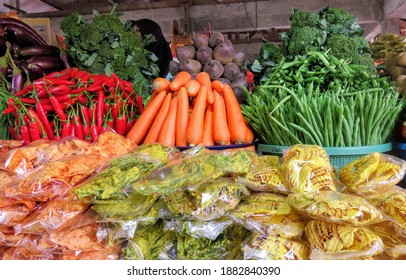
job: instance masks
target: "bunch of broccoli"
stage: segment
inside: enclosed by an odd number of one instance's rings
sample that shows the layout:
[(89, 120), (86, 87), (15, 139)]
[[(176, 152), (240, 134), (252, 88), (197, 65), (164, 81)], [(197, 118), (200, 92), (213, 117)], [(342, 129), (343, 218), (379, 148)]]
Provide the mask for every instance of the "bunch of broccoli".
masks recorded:
[(153, 79), (157, 77), (159, 70), (156, 63), (157, 57), (152, 53), (145, 49), (145, 42), (138, 33), (132, 31), (131, 23), (128, 21), (124, 23), (119, 18), (120, 15), (113, 9), (110, 13), (104, 14), (99, 14), (96, 10), (92, 19), (86, 20), (83, 16), (78, 13), (73, 13), (69, 16), (63, 19), (60, 25), (61, 29), (64, 33), (64, 42), (67, 48), (67, 53), (77, 67), (96, 74), (103, 73), (110, 75), (114, 73), (122, 79), (133, 82), (135, 90), (144, 97), (150, 94)]
[[(293, 9), (290, 17), (291, 25), (290, 30), (280, 34), (281, 44), (277, 45), (269, 42), (264, 42), (254, 64), (252, 65), (251, 70), (261, 76), (270, 71), (268, 68), (282, 59), (289, 59), (293, 60), (296, 55), (303, 55), (310, 51), (326, 51), (330, 48), (330, 53), (339, 59), (347, 60), (354, 64), (364, 65), (368, 67), (373, 71), (373, 61), (368, 41), (363, 36), (364, 31), (358, 24), (354, 15), (340, 8), (334, 7), (327, 7), (317, 12), (313, 12), (297, 9)], [(273, 58), (272, 64), (268, 61)], [(270, 48), (269, 44), (275, 46)]]

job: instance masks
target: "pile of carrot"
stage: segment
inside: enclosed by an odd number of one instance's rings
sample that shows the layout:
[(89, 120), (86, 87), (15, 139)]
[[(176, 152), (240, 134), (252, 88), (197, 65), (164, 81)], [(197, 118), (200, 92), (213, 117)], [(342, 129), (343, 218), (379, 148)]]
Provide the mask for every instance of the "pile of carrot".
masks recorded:
[(151, 143), (158, 143), (178, 147), (202, 145), (206, 146), (240, 144), (250, 144), (254, 139), (253, 133), (242, 113), (240, 105), (231, 87), (218, 80), (211, 80), (207, 72), (200, 72), (193, 78), (187, 71), (181, 71), (171, 81), (161, 77), (154, 79), (152, 86), (154, 91), (137, 121), (127, 134), (127, 138), (138, 144)]

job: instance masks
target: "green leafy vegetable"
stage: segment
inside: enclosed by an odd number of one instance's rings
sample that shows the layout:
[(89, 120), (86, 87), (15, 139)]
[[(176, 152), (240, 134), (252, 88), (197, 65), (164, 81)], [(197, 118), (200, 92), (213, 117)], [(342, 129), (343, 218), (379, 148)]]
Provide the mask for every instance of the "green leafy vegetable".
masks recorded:
[(95, 10), (92, 19), (86, 20), (83, 16), (76, 12), (63, 19), (60, 25), (61, 29), (64, 33), (64, 41), (67, 47), (67, 53), (77, 67), (87, 70), (88, 72), (97, 74), (102, 73), (109, 75), (114, 73), (122, 79), (130, 81), (134, 83), (135, 90), (144, 97), (150, 96), (152, 83), (153, 79), (157, 77), (159, 72), (155, 56), (144, 48), (145, 44), (140, 35), (133, 31), (129, 20), (123, 23), (120, 19), (118, 13), (114, 12), (115, 8), (110, 13), (105, 14), (100, 14)]

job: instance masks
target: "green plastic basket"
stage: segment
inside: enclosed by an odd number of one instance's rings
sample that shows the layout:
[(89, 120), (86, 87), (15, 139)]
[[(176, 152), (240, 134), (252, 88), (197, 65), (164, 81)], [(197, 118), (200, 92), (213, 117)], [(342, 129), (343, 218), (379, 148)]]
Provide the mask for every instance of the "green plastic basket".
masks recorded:
[[(347, 164), (365, 155), (369, 154), (373, 152), (388, 152), (392, 150), (392, 143), (385, 143), (385, 144), (370, 146), (348, 147), (323, 147), (326, 151), (330, 157), (330, 161), (332, 166), (338, 169), (340, 169)], [(260, 153), (282, 156), (285, 150), (289, 149), (289, 146), (281, 146), (262, 144), (258, 144), (257, 151)]]

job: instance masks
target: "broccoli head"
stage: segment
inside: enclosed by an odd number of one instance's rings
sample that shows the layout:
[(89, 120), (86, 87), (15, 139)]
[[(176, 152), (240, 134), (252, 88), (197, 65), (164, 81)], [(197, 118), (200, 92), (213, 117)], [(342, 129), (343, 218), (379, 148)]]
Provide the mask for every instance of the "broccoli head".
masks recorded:
[(355, 64), (364, 65), (369, 67), (373, 67), (373, 61), (369, 47), (368, 41), (363, 37), (359, 36), (355, 37), (350, 37), (340, 34), (337, 35), (329, 36), (326, 41), (326, 45), (330, 50), (332, 55), (340, 59), (350, 59), (351, 63)]
[(320, 17), (318, 13), (306, 11), (305, 10), (293, 9), (290, 17), (291, 23), (291, 29), (293, 29), (307, 26), (312, 27), (318, 27), (319, 25)]
[(317, 51), (321, 50), (325, 42), (326, 38), (326, 32), (320, 29), (312, 27), (304, 26), (306, 27), (298, 28), (294, 29), (291, 35), (289, 42), (287, 46), (288, 52), (291, 55), (301, 55), (306, 53), (309, 51)]
[(357, 22), (355, 17), (350, 13), (340, 8), (332, 7), (327, 7), (327, 8), (320, 10), (319, 13), (321, 21), (321, 26), (327, 30), (328, 34), (343, 34), (349, 36), (362, 36), (364, 32)]
[(101, 41), (103, 40), (103, 36), (100, 32), (96, 25), (87, 23), (86, 22), (82, 28), (84, 28), (83, 29), (79, 36), (79, 43), (82, 49), (90, 51), (94, 51), (98, 49), (99, 49)]
[(81, 34), (84, 21), (83, 17), (82, 17), (79, 13), (75, 12), (73, 13), (67, 17), (66, 17), (61, 21), (60, 26), (61, 29), (64, 33), (65, 37), (69, 38), (73, 38), (77, 37)]

